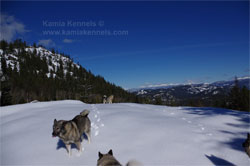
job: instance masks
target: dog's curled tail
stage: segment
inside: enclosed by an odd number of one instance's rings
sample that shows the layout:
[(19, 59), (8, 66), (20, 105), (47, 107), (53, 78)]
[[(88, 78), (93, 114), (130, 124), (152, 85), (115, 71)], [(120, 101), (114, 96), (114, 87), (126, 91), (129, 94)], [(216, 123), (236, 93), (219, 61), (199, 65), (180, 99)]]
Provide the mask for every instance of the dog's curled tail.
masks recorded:
[(82, 116), (89, 116), (87, 115), (91, 112), (90, 111), (86, 109), (84, 110), (79, 114)]
[(143, 166), (143, 164), (136, 160), (131, 160), (125, 165), (128, 166)]

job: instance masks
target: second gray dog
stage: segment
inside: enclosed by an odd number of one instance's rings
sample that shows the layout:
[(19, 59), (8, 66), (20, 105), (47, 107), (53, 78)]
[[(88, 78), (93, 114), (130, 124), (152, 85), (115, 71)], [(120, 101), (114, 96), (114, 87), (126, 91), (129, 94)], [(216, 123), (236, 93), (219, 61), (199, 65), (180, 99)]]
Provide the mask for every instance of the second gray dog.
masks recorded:
[(113, 153), (111, 148), (110, 150), (107, 154), (103, 154), (99, 152), (99, 158), (97, 162), (97, 166), (123, 166), (114, 158)]

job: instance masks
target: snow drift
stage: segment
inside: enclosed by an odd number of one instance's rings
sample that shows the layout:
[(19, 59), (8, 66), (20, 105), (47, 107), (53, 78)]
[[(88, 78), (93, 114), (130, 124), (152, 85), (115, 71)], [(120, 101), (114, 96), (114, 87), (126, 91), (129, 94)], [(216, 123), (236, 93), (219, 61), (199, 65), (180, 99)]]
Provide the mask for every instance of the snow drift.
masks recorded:
[[(42, 102), (1, 107), (0, 118), (1, 132), (0, 136), (1, 156), (1, 165), (96, 165), (98, 157), (98, 152), (107, 153), (109, 149), (113, 149), (114, 155), (120, 163), (125, 165), (129, 160), (134, 159), (146, 165), (188, 165), (192, 166), (226, 165), (235, 165), (246, 166), (250, 164), (250, 161), (241, 145), (249, 131), (249, 113), (223, 109), (209, 108), (177, 107), (170, 107), (127, 103), (113, 104), (85, 104), (79, 101), (66, 100), (64, 101)], [(75, 146), (72, 146), (72, 156), (68, 157), (64, 144), (57, 138), (52, 138), (52, 127), (54, 118), (61, 119), (70, 120), (76, 115), (80, 113), (84, 109), (90, 109), (89, 117), (92, 123), (92, 141), (89, 145), (85, 139), (82, 144), (83, 152), (80, 156)]]

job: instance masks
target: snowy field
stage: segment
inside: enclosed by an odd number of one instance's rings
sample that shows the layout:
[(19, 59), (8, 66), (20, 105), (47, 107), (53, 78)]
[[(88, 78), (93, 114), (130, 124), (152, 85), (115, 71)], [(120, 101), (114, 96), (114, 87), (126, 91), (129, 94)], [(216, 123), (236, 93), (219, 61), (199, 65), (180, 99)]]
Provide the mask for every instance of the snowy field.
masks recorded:
[[(97, 165), (98, 152), (107, 153), (109, 149), (113, 149), (114, 156), (124, 165), (131, 159), (135, 159), (146, 165), (169, 166), (200, 166), (223, 165), (233, 165), (246, 166), (250, 164), (250, 161), (241, 145), (249, 131), (249, 114), (242, 112), (223, 109), (209, 108), (177, 107), (172, 107), (149, 105), (127, 103), (113, 104), (85, 104), (79, 101), (66, 100), (64, 101), (42, 102), (18, 105), (4, 107), (0, 107), (0, 118), (1, 131), (0, 135), (1, 157), (1, 165)], [(80, 156), (74, 145), (72, 151), (72, 156), (68, 157), (66, 150), (62, 142), (57, 138), (52, 138), (52, 131), (53, 119), (58, 119), (71, 120), (74, 116), (80, 113), (84, 109), (90, 109), (89, 117), (92, 123), (92, 141), (89, 145), (85, 139), (82, 144), (83, 151)]]

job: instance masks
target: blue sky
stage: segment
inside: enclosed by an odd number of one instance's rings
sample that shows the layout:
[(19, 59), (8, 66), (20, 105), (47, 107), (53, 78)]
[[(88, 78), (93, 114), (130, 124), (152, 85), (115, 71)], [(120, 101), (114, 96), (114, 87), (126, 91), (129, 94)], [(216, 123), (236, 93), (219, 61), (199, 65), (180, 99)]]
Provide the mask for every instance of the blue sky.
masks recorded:
[[(134, 88), (147, 85), (164, 83), (211, 82), (219, 80), (226, 80), (236, 76), (240, 76), (249, 75), (249, 1), (233, 2), (201, 2), (197, 1), (183, 2), (85, 2), (29, 2), (31, 1), (23, 2), (11, 1), (13, 2), (1, 2), (1, 15), (4, 16), (0, 25), (9, 28), (3, 37), (10, 41), (17, 38), (21, 38), (31, 44), (34, 42), (42, 44), (49, 48), (56, 48), (59, 52), (63, 52), (70, 55), (77, 62), (95, 74), (102, 75), (107, 80), (125, 88)], [(48, 34), (48, 32), (54, 33), (55, 31), (61, 34)], [(82, 32), (92, 31), (89, 35)], [(66, 35), (61, 32), (71, 32)], [(78, 25), (73, 25), (74, 22), (78, 22)], [(117, 32), (124, 34), (117, 35)], [(7, 22), (11, 19), (11, 23)], [(72, 33), (77, 31), (77, 34)]]

